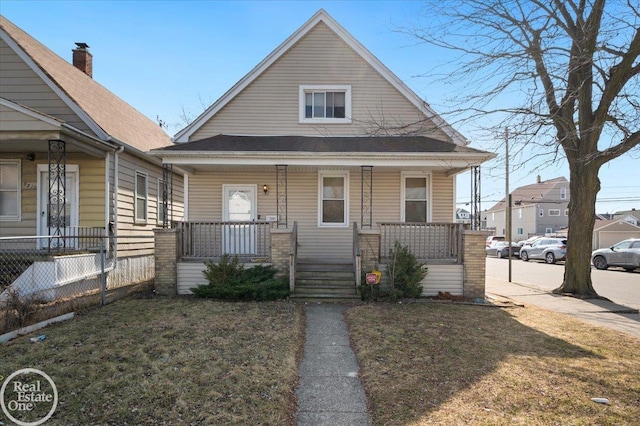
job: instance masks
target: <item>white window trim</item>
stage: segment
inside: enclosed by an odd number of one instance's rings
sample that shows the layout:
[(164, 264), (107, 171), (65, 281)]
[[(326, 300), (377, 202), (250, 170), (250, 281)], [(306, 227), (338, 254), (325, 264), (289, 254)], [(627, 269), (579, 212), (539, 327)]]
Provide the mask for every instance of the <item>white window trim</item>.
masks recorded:
[[(163, 221), (161, 217), (162, 205), (162, 182), (163, 182), (162, 178), (157, 178), (157, 191), (156, 195), (157, 201), (156, 218), (156, 222), (158, 225), (162, 225)], [(169, 212), (167, 210), (167, 216)]]
[[(320, 123), (333, 124), (349, 124), (352, 122), (351, 105), (351, 85), (299, 85), (299, 123), (311, 123), (316, 124)], [(345, 92), (345, 118), (306, 118), (305, 113), (305, 93), (311, 91), (334, 92)]]
[(545, 231), (546, 234), (552, 234), (553, 232), (553, 228), (546, 228)]
[[(427, 215), (426, 222), (428, 223), (432, 221), (432, 181), (433, 181), (431, 172), (401, 172), (401, 219), (400, 217), (401, 222), (405, 222), (405, 206), (406, 200), (405, 196), (406, 184), (406, 178), (412, 178), (421, 177), (427, 179)], [(494, 219), (492, 215), (492, 220)]]
[[(320, 170), (318, 173), (318, 218), (317, 223), (319, 227), (325, 228), (348, 227), (349, 225), (349, 202), (350, 204), (349, 189), (350, 185), (349, 180), (349, 171), (336, 171)], [(324, 223), (322, 219), (323, 217), (323, 177), (340, 177), (344, 178), (344, 222), (340, 223)]]
[(564, 215), (565, 217), (568, 216), (569, 210), (567, 207), (565, 210), (564, 208)]
[(0, 216), (0, 221), (21, 221), (21, 194), (22, 190), (21, 173), (21, 160), (6, 160), (2, 159), (4, 160), (0, 160), (0, 164), (15, 165), (17, 166), (17, 189), (16, 187), (17, 195), (17, 211), (15, 216), (10, 216), (6, 215), (4, 216)]
[(567, 188), (565, 187), (561, 187), (560, 190), (560, 198), (562, 199), (566, 199), (567, 197)]
[[(148, 189), (149, 179), (147, 173), (142, 171), (136, 170), (134, 174), (134, 224), (148, 224), (148, 219), (149, 204)], [(144, 219), (138, 219), (138, 198), (143, 198), (147, 201), (145, 202), (146, 208), (144, 214)], [(145, 192), (144, 197), (138, 195), (138, 176), (145, 176)]]
[(559, 217), (561, 214), (560, 209), (548, 209), (548, 216), (551, 217)]
[(518, 227), (520, 228), (517, 228), (517, 233), (518, 235), (522, 235), (524, 234), (523, 230), (524, 231), (522, 227)]

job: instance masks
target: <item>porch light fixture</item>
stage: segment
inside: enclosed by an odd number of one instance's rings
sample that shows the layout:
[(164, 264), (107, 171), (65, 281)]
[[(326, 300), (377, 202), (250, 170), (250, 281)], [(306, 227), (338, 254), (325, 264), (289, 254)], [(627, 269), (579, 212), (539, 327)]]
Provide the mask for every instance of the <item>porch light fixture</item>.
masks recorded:
[(269, 188), (267, 184), (264, 184), (262, 188), (265, 195), (267, 195), (269, 190)]
[(35, 159), (35, 153), (31, 152), (32, 153), (28, 153), (26, 158), (27, 158), (28, 161), (34, 161)]

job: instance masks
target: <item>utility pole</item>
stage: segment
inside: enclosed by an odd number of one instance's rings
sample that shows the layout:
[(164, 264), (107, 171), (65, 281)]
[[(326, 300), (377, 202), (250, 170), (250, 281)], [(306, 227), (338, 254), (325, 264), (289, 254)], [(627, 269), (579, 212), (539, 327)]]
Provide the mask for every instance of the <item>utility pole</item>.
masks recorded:
[(508, 281), (512, 283), (512, 259), (511, 236), (511, 196), (509, 189), (509, 129), (505, 127), (505, 147), (506, 155), (505, 159), (506, 171), (505, 200), (506, 204), (505, 207), (505, 213), (506, 241), (508, 245)]

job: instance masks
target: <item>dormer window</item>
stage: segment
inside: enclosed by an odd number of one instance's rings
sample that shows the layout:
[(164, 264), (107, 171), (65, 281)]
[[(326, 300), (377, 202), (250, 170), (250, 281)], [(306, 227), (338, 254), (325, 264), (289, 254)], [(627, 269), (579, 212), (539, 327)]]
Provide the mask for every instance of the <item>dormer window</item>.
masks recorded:
[(299, 90), (300, 94), (300, 114), (299, 119), (300, 123), (351, 123), (351, 85), (301, 85)]

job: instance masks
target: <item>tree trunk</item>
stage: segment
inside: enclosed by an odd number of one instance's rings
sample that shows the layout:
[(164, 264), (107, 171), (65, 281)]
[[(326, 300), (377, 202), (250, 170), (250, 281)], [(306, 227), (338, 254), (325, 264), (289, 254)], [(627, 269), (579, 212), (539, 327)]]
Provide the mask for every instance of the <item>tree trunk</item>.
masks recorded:
[(593, 231), (595, 219), (595, 208), (596, 196), (600, 189), (600, 182), (598, 178), (599, 165), (593, 164), (584, 164), (580, 161), (570, 161), (570, 188), (569, 221), (567, 252), (567, 258), (565, 265), (564, 279), (562, 285), (552, 292), (560, 294), (569, 294), (583, 298), (599, 298), (592, 285), (590, 258), (592, 250)]

